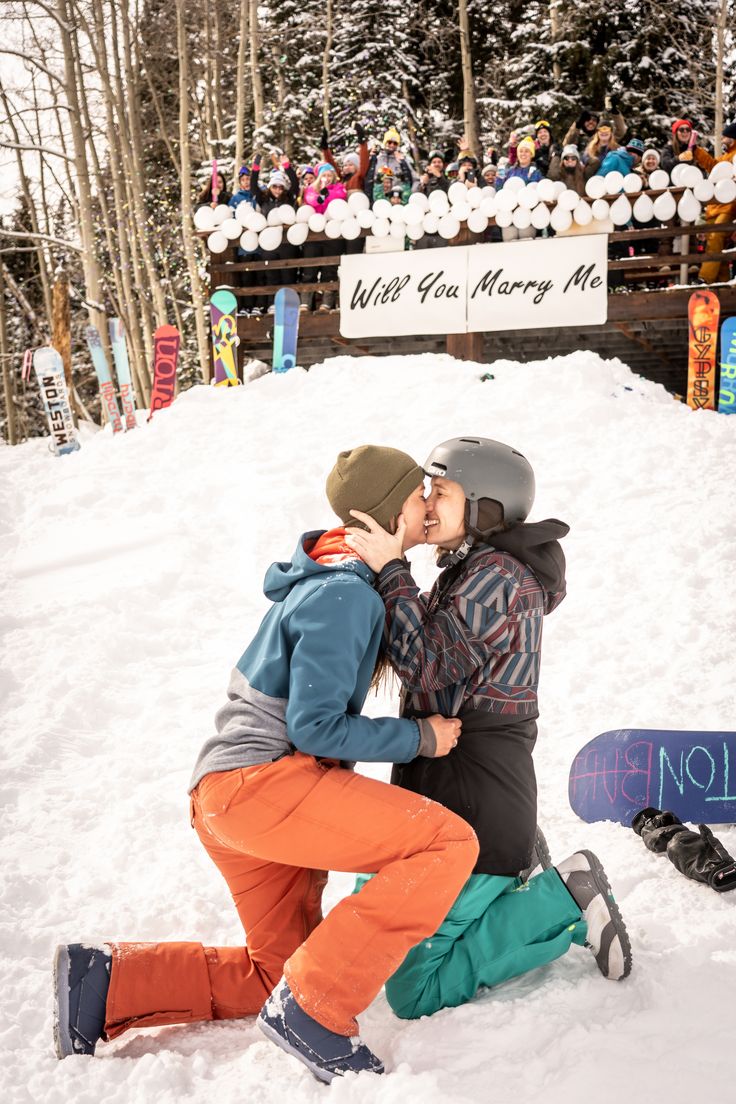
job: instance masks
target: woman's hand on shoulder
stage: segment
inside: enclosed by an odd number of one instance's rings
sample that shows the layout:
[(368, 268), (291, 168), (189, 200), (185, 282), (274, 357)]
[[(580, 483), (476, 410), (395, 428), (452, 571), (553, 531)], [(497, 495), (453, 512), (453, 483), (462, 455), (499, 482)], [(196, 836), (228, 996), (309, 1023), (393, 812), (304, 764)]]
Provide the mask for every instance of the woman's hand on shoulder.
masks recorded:
[(374, 572), (379, 573), (386, 564), (395, 559), (403, 557), (403, 543), (406, 527), (403, 516), (399, 516), (396, 534), (392, 534), (383, 529), (370, 515), (357, 510), (350, 510), (351, 515), (368, 526), (368, 531), (359, 529), (347, 529), (346, 534), (346, 542)]

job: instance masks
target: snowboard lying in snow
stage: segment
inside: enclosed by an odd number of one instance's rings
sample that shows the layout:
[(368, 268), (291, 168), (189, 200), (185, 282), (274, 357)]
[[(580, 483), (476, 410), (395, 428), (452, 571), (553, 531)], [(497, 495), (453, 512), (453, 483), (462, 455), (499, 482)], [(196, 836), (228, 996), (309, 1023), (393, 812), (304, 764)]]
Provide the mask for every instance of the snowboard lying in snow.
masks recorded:
[(574, 812), (586, 822), (610, 820), (629, 825), (637, 812), (648, 806), (674, 811), (683, 822), (717, 824), (736, 822), (736, 732), (715, 732), (637, 729), (622, 729), (602, 733), (585, 745), (574, 759), (569, 776), (569, 801)]

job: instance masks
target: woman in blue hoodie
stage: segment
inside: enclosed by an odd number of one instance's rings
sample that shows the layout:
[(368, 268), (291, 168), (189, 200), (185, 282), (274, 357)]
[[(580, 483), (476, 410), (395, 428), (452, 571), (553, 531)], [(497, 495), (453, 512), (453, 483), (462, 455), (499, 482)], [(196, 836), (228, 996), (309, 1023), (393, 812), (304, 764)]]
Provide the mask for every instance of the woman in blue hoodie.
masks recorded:
[[(461, 722), (436, 715), (421, 719), (369, 718), (359, 715), (374, 674), (384, 622), (384, 605), (373, 587), (374, 573), (347, 544), (343, 528), (303, 534), (291, 561), (271, 565), (264, 588), (272, 605), (231, 675), (227, 702), (216, 715), (216, 732), (203, 746), (190, 783), (192, 825), (226, 880), (247, 937), (247, 946), (205, 947), (199, 942), (68, 944), (57, 949), (55, 1039), (58, 1056), (93, 1054), (99, 1038), (112, 1039), (130, 1028), (255, 1016), (265, 1036), (306, 1064), (324, 1082), (348, 1072), (383, 1072), (383, 1065), (359, 1039), (356, 1019), (415, 944), (436, 930), (473, 866), (479, 849), (474, 833), (462, 819), (433, 801), (353, 772), (349, 761), (395, 762), (446, 755), (457, 740)], [(424, 539), (423, 470), (404, 452), (367, 445), (341, 454), (326, 483), (329, 502), (346, 523), (357, 500), (375, 520), (390, 528), (403, 513), (403, 530), (414, 544)], [(329, 869), (376, 873), (364, 896), (341, 901), (322, 921), (321, 898)]]

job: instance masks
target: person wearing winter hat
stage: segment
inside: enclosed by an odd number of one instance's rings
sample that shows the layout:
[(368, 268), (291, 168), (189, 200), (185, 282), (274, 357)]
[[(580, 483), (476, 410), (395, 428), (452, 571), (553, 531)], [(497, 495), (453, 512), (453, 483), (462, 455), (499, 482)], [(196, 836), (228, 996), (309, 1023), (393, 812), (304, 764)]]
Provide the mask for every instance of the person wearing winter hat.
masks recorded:
[[(717, 163), (728, 162), (736, 166), (736, 121), (724, 126), (722, 137), (723, 152), (720, 157), (715, 157), (702, 146), (696, 145), (693, 150), (693, 158), (696, 165), (708, 174)], [(729, 202), (724, 202), (714, 199), (707, 205), (705, 213), (706, 223), (712, 226), (736, 222), (736, 199)], [(729, 259), (704, 262), (701, 266), (699, 274), (704, 283), (723, 282), (730, 280)], [(726, 244), (726, 235), (715, 232), (709, 234), (706, 240), (706, 253), (722, 252)]]
[(584, 197), (586, 180), (585, 173), (577, 146), (571, 143), (563, 147), (561, 154), (553, 154), (547, 175), (548, 179), (564, 183), (566, 188), (577, 192), (579, 196)]
[(640, 164), (645, 150), (644, 142), (636, 137), (632, 137), (626, 144), (625, 149), (631, 156), (633, 160), (632, 167), (632, 171), (636, 171)]
[[(299, 194), (299, 181), (287, 156), (278, 157), (274, 152), (272, 159), (274, 166), (270, 174), (266, 188), (260, 185), (260, 157), (254, 158), (251, 180), (251, 186), (261, 211), (266, 217), (274, 208), (284, 205), (296, 206)], [(262, 275), (263, 287), (277, 287), (292, 284), (295, 278), (295, 269), (277, 268), (269, 266)], [(298, 249), (290, 243), (284, 234), (281, 244), (274, 250), (260, 250), (261, 259), (266, 261), (275, 260), (294, 260), (298, 255)], [(275, 308), (273, 296), (268, 296), (267, 312), (273, 315)]]
[[(316, 167), (316, 181), (304, 190), (304, 202), (313, 208), (317, 213), (324, 214), (332, 200), (347, 198), (346, 186), (338, 179), (338, 173), (330, 162), (321, 162)], [(324, 241), (314, 240), (305, 242), (303, 249), (303, 256), (308, 259), (339, 255), (344, 249), (344, 242), (331, 239)], [(336, 283), (338, 272), (337, 266), (331, 265), (318, 269), (311, 267), (302, 269), (301, 282), (315, 282), (319, 279), (319, 284)], [(326, 312), (333, 310), (336, 304), (336, 292), (333, 287), (323, 290), (319, 311)], [(302, 292), (300, 300), (300, 309), (307, 311), (313, 308), (314, 292)]]
[[(569, 527), (556, 519), (528, 523), (535, 495), (534, 471), (526, 458), (509, 444), (471, 435), (442, 442), (431, 451), (423, 468), (433, 481), (427, 501), (427, 542), (438, 547), (441, 572), (430, 593), (422, 595), (403, 556), (403, 532), (387, 533), (363, 512), (353, 512), (369, 531), (351, 533), (347, 540), (377, 574), (376, 587), (387, 609), (383, 648), (402, 685), (402, 716), (420, 716), (442, 707), (463, 718), (463, 731), (441, 770), (418, 760), (393, 767), (393, 783), (465, 813), (478, 835), (480, 850), (474, 872), (436, 934), (416, 946), (385, 985), (388, 1002), (401, 1018), (416, 1018), (470, 1000), (481, 986), (493, 986), (558, 958), (574, 944), (588, 947), (605, 979), (622, 980), (631, 970), (631, 950), (627, 932), (600, 861), (589, 851), (578, 851), (553, 867), (537, 823), (536, 782), (532, 755), (537, 735), (539, 675), (543, 618), (557, 607), (566, 594), (564, 554), (559, 542)], [(529, 873), (536, 851), (544, 870)]]
[(535, 141), (530, 135), (520, 141), (516, 147), (516, 162), (507, 166), (503, 171), (502, 181), (500, 186), (504, 187), (509, 180), (516, 177), (522, 179), (524, 183), (538, 182), (543, 178), (542, 174), (533, 163), (536, 151)]
[(661, 167), (670, 174), (677, 163), (684, 161), (693, 162), (693, 150), (697, 142), (698, 136), (691, 121), (686, 118), (673, 120), (670, 141), (660, 150)]
[[(334, 167), (338, 177), (345, 187), (348, 193), (354, 190), (363, 190), (370, 160), (365, 130), (360, 123), (355, 123), (354, 128), (357, 144), (357, 152), (353, 150), (349, 151), (343, 155), (339, 162), (331, 148), (327, 130), (323, 128), (320, 143), (323, 160), (330, 163)], [(356, 242), (348, 243), (348, 252), (351, 245), (356, 246)], [(358, 241), (358, 246), (362, 248), (362, 242)]]
[(450, 183), (445, 174), (445, 167), (443, 155), (440, 151), (436, 150), (429, 153), (426, 167), (420, 178), (419, 185), (419, 191), (428, 196), (437, 190), (448, 192)]
[(535, 124), (535, 165), (544, 177), (548, 174), (550, 164), (558, 149), (553, 141), (550, 123), (545, 119), (540, 119)]
[[(216, 733), (202, 747), (190, 782), (191, 820), (202, 844), (228, 884), (246, 935), (246, 946), (205, 947), (199, 942), (76, 943), (59, 946), (56, 957), (54, 1038), (58, 1056), (93, 1054), (100, 1039), (113, 1040), (132, 1028), (243, 1018), (254, 1014), (265, 1037), (304, 1063), (323, 1082), (351, 1072), (383, 1073), (383, 1064), (358, 1037), (357, 1016), (368, 1006), (409, 949), (438, 928), (479, 855), (475, 834), (463, 819), (441, 805), (348, 769), (350, 760), (392, 763), (446, 756), (457, 741), (462, 722), (438, 714), (419, 719), (360, 716), (379, 654), (385, 616), (371, 569), (346, 542), (347, 504), (361, 503), (369, 516), (401, 534), (407, 545), (424, 541), (423, 471), (412, 457), (396, 449), (367, 445), (341, 452), (327, 479), (327, 498), (343, 524), (302, 534), (291, 559), (270, 566), (264, 587), (271, 606), (231, 675), (227, 700), (215, 718)], [(363, 896), (338, 903), (322, 920), (321, 899), (329, 870), (369, 870), (377, 873)]]
[(660, 165), (661, 158), (659, 152), (651, 146), (643, 150), (640, 164), (636, 166), (633, 171), (637, 173), (641, 178), (645, 189), (649, 187), (649, 177)]
[[(583, 108), (578, 117), (570, 126), (563, 139), (563, 145), (576, 144), (582, 159), (585, 150), (596, 134), (601, 117), (601, 113), (590, 108)], [(616, 141), (621, 142), (625, 135), (627, 128), (625, 120), (619, 108), (618, 98), (614, 96), (605, 97), (610, 105), (606, 108)]]
[(490, 162), (482, 166), (481, 175), (484, 184), (493, 187), (495, 186), (496, 179), (498, 172), (498, 168), (496, 164)]
[(415, 177), (406, 158), (400, 149), (400, 136), (395, 127), (389, 127), (384, 135), (382, 148), (370, 158), (364, 189), (372, 202), (380, 198), (386, 198), (387, 190), (384, 186), (384, 176), (390, 173), (394, 182), (398, 182), (403, 187), (405, 203), (407, 201), (415, 184)]
[(593, 139), (588, 143), (583, 158), (587, 178), (593, 175), (605, 175), (611, 171), (618, 171), (625, 175), (631, 172), (634, 158), (625, 149), (620, 147), (613, 131), (612, 122), (605, 120), (600, 122)]

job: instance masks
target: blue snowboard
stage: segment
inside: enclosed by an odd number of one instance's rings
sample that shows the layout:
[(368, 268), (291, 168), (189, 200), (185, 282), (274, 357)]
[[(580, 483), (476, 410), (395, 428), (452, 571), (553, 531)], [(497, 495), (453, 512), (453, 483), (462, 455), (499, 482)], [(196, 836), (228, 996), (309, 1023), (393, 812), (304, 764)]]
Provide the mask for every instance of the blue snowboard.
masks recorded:
[(285, 372), (295, 366), (299, 318), (299, 297), (293, 289), (287, 288), (282, 288), (276, 293), (275, 300), (272, 370), (276, 372)]
[(736, 732), (718, 732), (623, 729), (603, 733), (585, 745), (574, 759), (569, 775), (569, 801), (574, 812), (586, 822), (610, 820), (629, 825), (636, 812), (648, 806), (672, 810), (685, 822), (719, 824), (736, 822)]
[(736, 315), (724, 320), (721, 327), (720, 336), (721, 345), (720, 354), (720, 380), (718, 404), (718, 411), (722, 413), (736, 413)]

